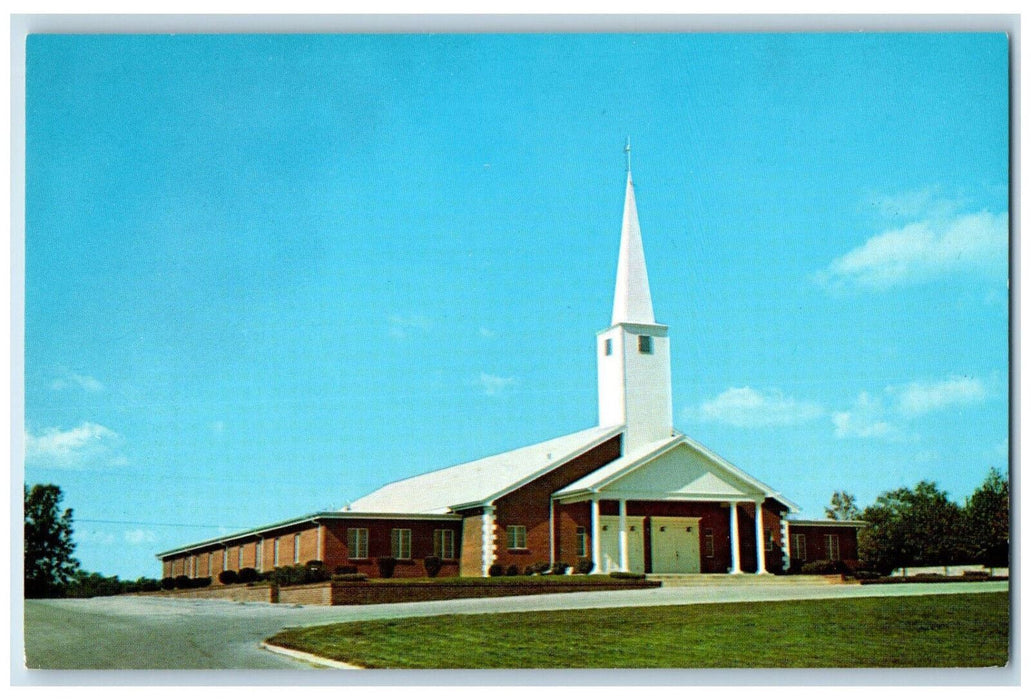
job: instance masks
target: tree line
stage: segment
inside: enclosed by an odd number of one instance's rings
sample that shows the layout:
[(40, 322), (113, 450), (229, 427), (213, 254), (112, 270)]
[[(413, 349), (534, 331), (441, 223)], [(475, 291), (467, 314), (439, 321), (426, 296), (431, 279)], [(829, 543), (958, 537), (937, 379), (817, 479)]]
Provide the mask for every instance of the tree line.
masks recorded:
[(885, 492), (864, 509), (859, 509), (853, 495), (843, 491), (835, 492), (825, 513), (828, 518), (838, 520), (862, 520), (866, 524), (859, 532), (859, 558), (876, 570), (886, 573), (896, 569), (923, 566), (943, 566), (974, 563), (990, 568), (1009, 566), (1010, 518), (1009, 482), (998, 469), (991, 468), (983, 483), (961, 504), (955, 502), (932, 481), (921, 481), (912, 488), (905, 487)]

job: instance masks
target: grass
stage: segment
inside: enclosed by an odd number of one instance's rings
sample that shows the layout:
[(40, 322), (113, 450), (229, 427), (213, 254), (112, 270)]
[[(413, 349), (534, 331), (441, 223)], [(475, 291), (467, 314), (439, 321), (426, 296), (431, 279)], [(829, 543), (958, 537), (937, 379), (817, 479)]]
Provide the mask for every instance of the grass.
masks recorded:
[(478, 615), (453, 615), (339, 624), (286, 630), (269, 639), (271, 643), (370, 668), (638, 668), (845, 667), (977, 667), (1006, 665), (1008, 656), (1008, 595), (1004, 593), (923, 596), (599, 609)]

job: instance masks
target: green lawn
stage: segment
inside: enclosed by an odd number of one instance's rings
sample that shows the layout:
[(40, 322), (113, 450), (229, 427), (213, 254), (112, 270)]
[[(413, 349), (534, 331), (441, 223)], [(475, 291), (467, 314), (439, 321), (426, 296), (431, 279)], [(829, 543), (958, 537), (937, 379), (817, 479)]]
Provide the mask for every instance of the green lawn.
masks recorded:
[(286, 630), (268, 640), (272, 643), (371, 668), (632, 668), (829, 667), (965, 667), (1006, 665), (1008, 656), (1008, 594), (1002, 593), (923, 596), (601, 609), (478, 615), (453, 615), (339, 624)]

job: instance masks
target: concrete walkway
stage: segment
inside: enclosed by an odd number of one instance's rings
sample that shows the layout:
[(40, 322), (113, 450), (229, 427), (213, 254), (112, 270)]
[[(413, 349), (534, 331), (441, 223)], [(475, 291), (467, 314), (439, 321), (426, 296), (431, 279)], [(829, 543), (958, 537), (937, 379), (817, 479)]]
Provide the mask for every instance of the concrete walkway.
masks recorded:
[(337, 622), (452, 614), (466, 614), (637, 606), (685, 605), (705, 603), (951, 594), (1008, 590), (1008, 581), (937, 584), (761, 586), (754, 583), (707, 588), (687, 587), (539, 595), (505, 598), (471, 599), (347, 607), (298, 606), (127, 596), (81, 600), (25, 601), (25, 650), (29, 669), (311, 669), (311, 665), (260, 649), (261, 641), (286, 627), (316, 625)]

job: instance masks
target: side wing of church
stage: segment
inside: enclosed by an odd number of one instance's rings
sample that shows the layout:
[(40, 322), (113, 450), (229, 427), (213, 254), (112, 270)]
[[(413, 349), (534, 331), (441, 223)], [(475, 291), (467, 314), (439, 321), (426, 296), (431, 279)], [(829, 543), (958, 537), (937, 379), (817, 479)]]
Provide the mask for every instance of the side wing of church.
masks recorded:
[(230, 535), (190, 544), (158, 554), (166, 576), (214, 577), (226, 569), (254, 568), (260, 571), (319, 559), (331, 570), (345, 564), (374, 577), (378, 575), (377, 558), (396, 558), (395, 576), (426, 576), (425, 557), (435, 556), (444, 562), (439, 575), (486, 576), (492, 564), (524, 570), (532, 565), (591, 561), (594, 572), (701, 573), (763, 573), (785, 571), (803, 561), (856, 559), (856, 523), (788, 520), (797, 507), (786, 497), (673, 428), (669, 329), (655, 321), (631, 174), (628, 170), (611, 326), (597, 333), (599, 426), (512, 451), (387, 484), (338, 511), (320, 512)]

